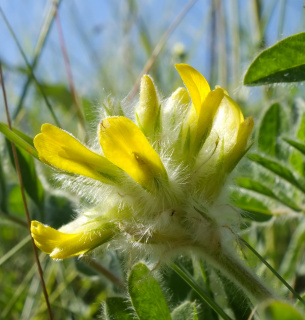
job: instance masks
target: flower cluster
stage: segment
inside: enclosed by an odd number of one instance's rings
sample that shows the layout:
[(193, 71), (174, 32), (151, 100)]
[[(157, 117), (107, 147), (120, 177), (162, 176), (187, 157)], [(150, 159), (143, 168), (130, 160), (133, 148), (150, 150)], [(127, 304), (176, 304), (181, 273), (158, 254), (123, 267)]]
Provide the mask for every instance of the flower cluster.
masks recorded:
[(57, 230), (32, 220), (31, 232), (37, 246), (54, 259), (61, 259), (84, 254), (105, 243), (124, 244), (146, 250), (146, 248), (157, 249), (158, 255), (192, 247), (217, 247), (222, 242), (220, 229), (225, 225), (233, 226), (235, 220), (229, 221), (227, 211), (224, 215), (220, 195), (227, 177), (247, 150), (249, 137), (253, 128), (253, 118), (245, 119), (239, 107), (221, 87), (211, 90), (205, 78), (191, 66), (179, 63), (176, 67), (186, 87), (179, 88), (166, 100), (161, 100), (152, 80), (148, 75), (144, 75), (141, 82), (140, 97), (133, 116), (135, 122), (124, 116), (113, 116), (103, 119), (98, 126), (97, 136), (101, 148), (94, 150), (88, 148), (67, 132), (50, 124), (44, 124), (34, 141), (40, 160), (51, 167), (59, 169), (73, 188), (89, 194), (94, 198), (92, 208), (82, 210), (75, 220)]

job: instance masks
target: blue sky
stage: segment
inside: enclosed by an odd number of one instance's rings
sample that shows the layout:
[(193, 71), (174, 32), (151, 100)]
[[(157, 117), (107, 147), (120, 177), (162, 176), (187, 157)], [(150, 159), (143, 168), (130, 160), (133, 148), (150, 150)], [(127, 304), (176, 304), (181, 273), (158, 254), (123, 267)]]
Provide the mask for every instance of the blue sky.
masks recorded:
[[(146, 60), (142, 47), (138, 44), (137, 23), (141, 20), (148, 30), (152, 44), (156, 44), (163, 33), (177, 16), (188, 1), (181, 0), (173, 1), (150, 0), (136, 1), (139, 20), (133, 24), (125, 35), (122, 31), (133, 17), (127, 10), (127, 0), (108, 1), (104, 0), (63, 0), (59, 10), (60, 18), (73, 73), (80, 94), (88, 94), (93, 88), (90, 79), (98, 77), (99, 68), (107, 67), (113, 71), (113, 78), (108, 79), (117, 83), (119, 87), (118, 91), (123, 95), (127, 94), (130, 83), (126, 84), (121, 76), (123, 48), (131, 41), (134, 50), (139, 56), (139, 62), (129, 66), (136, 78)], [(211, 36), (207, 27), (209, 16), (210, 0), (199, 0), (192, 8), (170, 37), (168, 41), (167, 52), (178, 43), (183, 43), (187, 51), (191, 51), (189, 63), (195, 66), (205, 75), (209, 74), (210, 49)], [(33, 55), (35, 45), (42, 25), (49, 1), (27, 0), (0, 0), (0, 4), (30, 60)], [(41, 80), (55, 83), (59, 81), (67, 82), (56, 26), (53, 24), (49, 38), (45, 47), (36, 73)], [(288, 0), (286, 4), (285, 21), (280, 39), (304, 30), (304, 0)], [(0, 58), (11, 66), (19, 67), (24, 65), (23, 60), (1, 17), (0, 18)], [(275, 4), (270, 20), (267, 25), (266, 40), (267, 46), (274, 44), (278, 38), (279, 11), (282, 1), (265, 0), (263, 14), (267, 14)], [(250, 28), (254, 16), (252, 13), (254, 0), (239, 0), (240, 22), (244, 29)], [(232, 4), (235, 0), (223, 1), (227, 23), (232, 23), (236, 16)], [(246, 61), (241, 68), (245, 68), (248, 62)], [(18, 84), (20, 80), (13, 78)], [(196, 43), (195, 49), (191, 48)]]

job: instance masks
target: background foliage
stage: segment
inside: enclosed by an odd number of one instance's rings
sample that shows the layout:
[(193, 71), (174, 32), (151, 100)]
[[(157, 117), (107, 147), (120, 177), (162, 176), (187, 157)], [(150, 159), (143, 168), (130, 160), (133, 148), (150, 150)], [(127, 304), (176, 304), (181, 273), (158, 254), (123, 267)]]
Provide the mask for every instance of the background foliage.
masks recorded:
[[(37, 2), (1, 0), (1, 46), (0, 53), (11, 116), (16, 131), (10, 132), (5, 124), (1, 124), (0, 183), (0, 319), (46, 319), (47, 312), (30, 243), (18, 181), (12, 159), (11, 147), (5, 136), (15, 141), (32, 219), (37, 219), (56, 228), (70, 220), (79, 201), (74, 195), (57, 188), (50, 169), (36, 161), (31, 139), (39, 132), (42, 122), (57, 123), (83, 141), (90, 141), (96, 130), (95, 118), (103, 102), (106, 107), (110, 96), (131, 101), (137, 93), (137, 80), (142, 71), (149, 72), (165, 97), (181, 83), (173, 65), (180, 62), (189, 63), (201, 71), (213, 87), (218, 84), (226, 88), (241, 107), (245, 115), (254, 115), (256, 124), (253, 140), (254, 144), (231, 182), (231, 203), (242, 210), (243, 222), (242, 236), (300, 293), (305, 292), (304, 247), (305, 232), (304, 209), (305, 182), (304, 178), (305, 154), (305, 106), (303, 84), (273, 85), (258, 87), (247, 87), (242, 83), (250, 85), (304, 80), (304, 34), (290, 38), (284, 48), (266, 51), (247, 69), (258, 54), (277, 41), (304, 29), (304, 11), (302, 1), (248, 0), (244, 1), (232, 0), (191, 1), (189, 11), (184, 10), (185, 1), (94, 1), (88, 2), (59, 0), (58, 19), (54, 19), (54, 1)], [(177, 264), (183, 268), (161, 270), (161, 277), (139, 262), (131, 271), (122, 267), (122, 258), (117, 252), (102, 252), (92, 258), (67, 260), (59, 263), (40, 253), (40, 257), (51, 304), (55, 319), (97, 319), (101, 314), (107, 319), (217, 319), (228, 315), (233, 319), (248, 319), (253, 309), (251, 302), (234, 284), (201, 261), (182, 259)], [(272, 288), (293, 304), (295, 300), (280, 280), (246, 247), (241, 246), (245, 259)], [(302, 319), (294, 307), (279, 302), (259, 308), (262, 319), (270, 315), (275, 319)], [(127, 282), (130, 301), (123, 299), (123, 286)], [(192, 278), (199, 287), (185, 283), (182, 278)], [(303, 314), (305, 309), (299, 303), (297, 307)], [(6, 122), (2, 108), (1, 121)], [(65, 59), (65, 48), (70, 59)], [(61, 34), (58, 21), (61, 25), (64, 41)], [(31, 150), (33, 157), (23, 149)]]

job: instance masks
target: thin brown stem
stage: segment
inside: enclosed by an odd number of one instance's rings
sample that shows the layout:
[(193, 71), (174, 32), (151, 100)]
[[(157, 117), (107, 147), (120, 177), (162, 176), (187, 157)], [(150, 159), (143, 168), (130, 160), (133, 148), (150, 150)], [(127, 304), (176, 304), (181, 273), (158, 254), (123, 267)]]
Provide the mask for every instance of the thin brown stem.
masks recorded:
[(24, 220), (10, 214), (6, 213), (0, 211), (0, 213), (1, 217), (13, 222), (20, 225), (20, 226), (25, 227), (27, 228), (28, 226), (27, 222)]
[(54, 121), (58, 127), (61, 127), (58, 119), (55, 114), (52, 106), (49, 101), (47, 96), (42, 86), (35, 76), (33, 69), (27, 58), (23, 49), (19, 41), (10, 24), (4, 13), (0, 5), (0, 14), (2, 17), (13, 39), (14, 39), (17, 46), (22, 56), (30, 74), (38, 88), (46, 104), (46, 105), (50, 112), (54, 120)]
[(174, 21), (164, 33), (155, 47), (151, 55), (142, 70), (136, 81), (134, 86), (130, 92), (127, 97), (127, 101), (131, 101), (134, 97), (139, 88), (141, 79), (143, 75), (147, 73), (151, 68), (156, 60), (157, 57), (161, 51), (164, 46), (166, 41), (170, 35), (175, 29), (179, 24), (187, 13), (191, 8), (197, 1), (198, 0), (192, 0), (188, 2), (188, 3)]
[(77, 116), (84, 131), (85, 133), (85, 122), (83, 114), (80, 106), (80, 102), (78, 96), (77, 96), (74, 82), (70, 63), (67, 50), (65, 43), (63, 32), (60, 20), (57, 9), (57, 3), (54, 3), (56, 24), (58, 32), (61, 50), (63, 55), (65, 67), (66, 69), (69, 85), (77, 115)]
[(121, 280), (116, 277), (115, 275), (110, 272), (105, 268), (92, 259), (91, 257), (87, 256), (86, 256), (84, 260), (87, 263), (96, 270), (107, 278), (113, 283), (121, 289), (124, 289), (124, 285)]
[[(54, 6), (52, 6), (47, 14), (44, 18), (43, 26), (42, 27), (34, 50), (34, 54), (33, 59), (31, 65), (33, 72), (36, 67), (38, 63), (39, 59), (41, 55), (47, 39), (49, 35), (54, 18), (55, 13), (53, 7)], [(31, 75), (29, 75), (24, 85), (16, 108), (12, 115), (12, 120), (14, 121), (18, 116), (23, 108), (23, 103), (26, 97), (29, 88), (32, 81), (33, 80)], [(61, 0), (49, 0), (47, 6), (49, 6), (49, 3), (56, 3), (58, 7), (61, 2)]]
[[(12, 147), (13, 155), (14, 160), (20, 186), (22, 197), (24, 207), (27, 221), (28, 228), (31, 235), (31, 221), (29, 212), (23, 184), (20, 167), (18, 159), (16, 147), (14, 143), (11, 143)], [(32, 243), (35, 259), (37, 265), (45, 300), (47, 305), (48, 311), (49, 316), (50, 320), (54, 320), (53, 319), (51, 308), (46, 287), (43, 276), (43, 273), (39, 259), (37, 249), (34, 242), (34, 240), (31, 236)], [(0, 62), (0, 78), (2, 90), (7, 121), (10, 130), (12, 130), (11, 121), (8, 106), (3, 76), (2, 69), (2, 65)]]

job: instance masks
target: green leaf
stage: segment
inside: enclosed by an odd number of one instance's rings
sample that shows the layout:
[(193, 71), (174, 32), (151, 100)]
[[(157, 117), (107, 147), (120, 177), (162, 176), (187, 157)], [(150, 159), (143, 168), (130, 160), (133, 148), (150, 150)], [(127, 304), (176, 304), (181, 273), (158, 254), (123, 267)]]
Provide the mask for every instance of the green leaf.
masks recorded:
[(144, 263), (137, 263), (132, 269), (129, 276), (128, 281), (128, 288), (132, 304), (140, 320), (146, 320), (165, 319), (171, 320), (170, 312), (164, 297), (161, 289), (156, 279), (152, 275), (151, 271), (147, 267)]
[(268, 170), (274, 173), (280, 177), (287, 181), (302, 191), (305, 192), (305, 190), (304, 186), (299, 183), (296, 179), (291, 171), (286, 167), (278, 162), (259, 155), (257, 154), (250, 154), (246, 156), (252, 161), (262, 166)]
[(275, 276), (280, 280), (293, 295), (294, 297), (298, 299), (300, 303), (302, 303), (305, 307), (305, 302), (297, 291), (293, 288), (290, 285), (267, 261), (247, 242), (243, 238), (239, 237), (239, 241), (242, 243), (256, 255), (259, 259), (273, 274)]
[(6, 185), (4, 172), (3, 169), (4, 167), (2, 159), (0, 154), (0, 210), (4, 212), (7, 212), (7, 189)]
[[(54, 101), (62, 106), (67, 110), (69, 110), (73, 104), (74, 103), (72, 95), (70, 91), (66, 86), (65, 84), (50, 84), (44, 83), (46, 84), (40, 84), (45, 94)], [(40, 93), (38, 88), (37, 87), (37, 91), (38, 95)]]
[(251, 313), (251, 303), (248, 297), (244, 294), (242, 290), (235, 285), (235, 283), (234, 283), (224, 276), (219, 272), (217, 272), (217, 273), (223, 284), (228, 301), (228, 303), (231, 308), (232, 309), (236, 319), (241, 320), (248, 320)]
[[(291, 153), (289, 161), (291, 165), (291, 166), (300, 176), (304, 177), (305, 175), (305, 161), (304, 152), (298, 150), (296, 146), (295, 149), (291, 151)], [(304, 143), (305, 141), (305, 114), (303, 111), (303, 107), (302, 109), (300, 105), (302, 101), (304, 103), (300, 98), (298, 103), (296, 105), (298, 108), (298, 112), (300, 113), (296, 135), (296, 138), (299, 142)], [(304, 148), (300, 147), (304, 150), (305, 146), (304, 144)], [(288, 141), (285, 142), (289, 143)]]
[[(300, 141), (305, 142), (305, 113), (303, 112), (300, 118), (300, 119), (297, 132), (297, 137)], [(303, 104), (305, 104), (305, 103), (302, 99)]]
[(195, 304), (187, 301), (179, 306), (175, 309), (174, 310), (171, 315), (172, 316), (172, 320), (198, 320), (197, 311)]
[(10, 130), (7, 124), (0, 122), (0, 132), (1, 132), (5, 135), (7, 139), (14, 143), (18, 146), (26, 151), (36, 158), (39, 159), (37, 150), (34, 147), (33, 143), (33, 139), (22, 132), (16, 129), (14, 129)]
[[(167, 270), (163, 270), (162, 275), (163, 283), (166, 288), (171, 292), (173, 292), (173, 294), (171, 298), (171, 303), (175, 304), (173, 305), (178, 305), (181, 301), (185, 301), (187, 298), (191, 290), (189, 286), (181, 278), (171, 269), (165, 269)], [(181, 259), (184, 263), (184, 265), (189, 261), (185, 259)]]
[(287, 138), (282, 138), (283, 140), (301, 152), (301, 153), (305, 155), (305, 143), (303, 143)]
[(134, 318), (130, 313), (131, 304), (125, 299), (120, 297), (110, 297), (112, 298), (107, 298), (105, 302), (104, 312), (105, 314), (106, 320), (133, 320)]
[(198, 284), (188, 272), (189, 271), (185, 270), (182, 266), (175, 265), (177, 264), (172, 264), (171, 267), (187, 284), (199, 295), (201, 299), (209, 305), (216, 313), (222, 317), (222, 319), (228, 320), (232, 320), (225, 312), (221, 306), (217, 304), (207, 291), (200, 286)]
[(280, 301), (269, 301), (261, 307), (261, 309), (260, 316), (262, 320), (304, 320), (304, 319), (297, 309), (287, 303)]
[(251, 64), (245, 75), (244, 80), (244, 85), (259, 85), (277, 83), (305, 81), (305, 34), (304, 32), (286, 38), (280, 41), (276, 44), (260, 53)]
[(304, 177), (305, 171), (305, 167), (304, 162), (305, 158), (300, 152), (296, 150), (292, 150), (289, 160), (289, 162), (294, 171), (299, 175)]
[(45, 223), (56, 229), (72, 221), (74, 216), (75, 216), (75, 212), (73, 208), (73, 205), (70, 199), (66, 197), (57, 195), (56, 196), (52, 195), (48, 196), (45, 202), (45, 210), (46, 214), (45, 221), (42, 221)]
[(272, 198), (276, 198), (274, 194), (270, 189), (259, 182), (253, 180), (249, 178), (236, 178), (237, 183), (240, 187), (251, 190), (264, 195), (268, 196)]
[(275, 200), (280, 202), (285, 205), (296, 211), (301, 211), (302, 209), (298, 206), (296, 205), (294, 201), (293, 201), (283, 196), (285, 195), (277, 196), (277, 195), (273, 193), (273, 191), (261, 183), (257, 181), (255, 181), (249, 178), (237, 178), (236, 180), (238, 185), (243, 188), (256, 192), (265, 196), (267, 196)]
[(10, 191), (8, 197), (8, 205), (7, 203), (9, 213), (13, 213), (15, 215), (24, 217), (24, 207), (22, 199), (21, 190), (19, 185), (17, 184), (13, 186), (13, 187)]
[(271, 219), (273, 215), (272, 211), (269, 208), (262, 200), (257, 198), (248, 192), (243, 192), (240, 190), (233, 189), (231, 192), (231, 197), (233, 205), (243, 210), (241, 214), (244, 218), (259, 222), (267, 221)]
[[(42, 213), (43, 212), (44, 192), (42, 185), (39, 179), (35, 168), (34, 161), (31, 155), (30, 155), (22, 149), (16, 146), (17, 155), (20, 168), (23, 185), (27, 193), (30, 197), (35, 203), (38, 207)], [(8, 149), (10, 156), (11, 162), (15, 169), (15, 163), (11, 146), (11, 145), (6, 139)]]
[[(283, 109), (280, 104), (276, 103), (271, 105), (265, 113), (259, 127), (258, 136), (258, 146), (259, 150), (271, 156), (277, 157), (275, 156), (281, 157), (285, 155), (285, 151), (282, 146), (278, 142), (278, 137), (287, 131), (288, 125), (287, 115)], [(287, 149), (286, 154), (287, 156)]]
[[(197, 261), (193, 258), (194, 270), (194, 276), (199, 286), (208, 293), (211, 299), (215, 299), (217, 289), (215, 290), (213, 283), (214, 275), (213, 268), (205, 261)], [(193, 289), (190, 296), (191, 300), (197, 303), (197, 308), (198, 316), (199, 320), (218, 320), (219, 318), (216, 312), (204, 301), (202, 299), (198, 293)], [(200, 300), (202, 301), (198, 306), (198, 303)]]
[(280, 267), (279, 272), (285, 279), (293, 280), (298, 270), (297, 266), (301, 260), (303, 253), (303, 248), (305, 241), (305, 221), (301, 221), (303, 222), (299, 223), (290, 240), (288, 248), (286, 249), (284, 258), (282, 259), (282, 263)]

